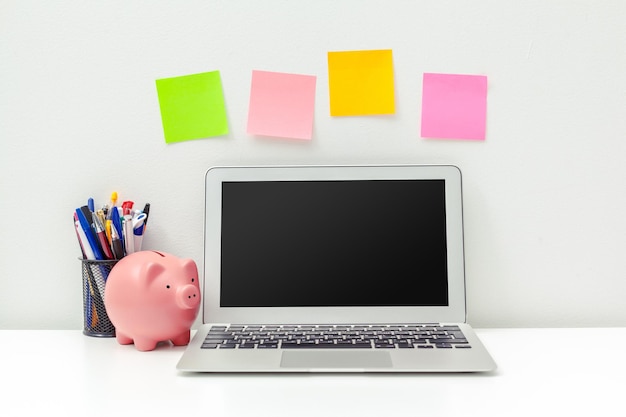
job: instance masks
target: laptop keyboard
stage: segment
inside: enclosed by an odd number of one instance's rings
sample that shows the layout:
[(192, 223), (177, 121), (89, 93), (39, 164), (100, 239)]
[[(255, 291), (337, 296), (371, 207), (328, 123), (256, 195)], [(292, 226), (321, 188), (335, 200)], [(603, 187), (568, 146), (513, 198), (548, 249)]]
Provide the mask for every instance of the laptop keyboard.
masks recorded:
[(249, 325), (212, 326), (202, 345), (203, 349), (332, 349), (352, 348), (375, 349), (438, 349), (471, 348), (460, 328), (454, 325), (418, 324), (414, 325)]

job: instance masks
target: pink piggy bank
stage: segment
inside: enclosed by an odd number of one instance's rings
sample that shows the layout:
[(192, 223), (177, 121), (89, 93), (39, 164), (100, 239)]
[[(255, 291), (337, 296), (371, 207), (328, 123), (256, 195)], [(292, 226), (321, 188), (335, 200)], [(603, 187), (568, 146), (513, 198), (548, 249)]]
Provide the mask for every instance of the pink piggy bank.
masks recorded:
[(126, 256), (113, 267), (106, 282), (104, 302), (107, 314), (115, 327), (117, 341), (122, 345), (134, 343), (137, 350), (144, 351), (154, 350), (158, 342), (171, 340), (174, 345), (188, 345), (190, 338), (190, 329), (198, 313), (200, 302), (200, 292), (197, 267), (192, 259), (182, 259), (170, 254), (154, 251), (141, 251)]

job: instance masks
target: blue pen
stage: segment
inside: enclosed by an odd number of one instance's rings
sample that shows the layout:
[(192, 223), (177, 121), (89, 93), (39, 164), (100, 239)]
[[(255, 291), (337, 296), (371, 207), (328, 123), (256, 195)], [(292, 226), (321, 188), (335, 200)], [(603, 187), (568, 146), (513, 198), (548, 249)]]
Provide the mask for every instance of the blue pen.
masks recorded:
[(88, 203), (87, 205), (90, 211), (93, 213), (95, 212), (95, 205), (93, 197), (88, 199)]
[[(85, 298), (84, 306), (85, 310), (85, 329), (92, 330), (92, 304), (93, 302), (91, 297), (90, 286), (88, 282), (89, 281), (85, 281), (85, 288), (83, 289)], [(89, 267), (87, 264), (83, 267)]]
[[(114, 206), (111, 213), (111, 218), (113, 226), (116, 230), (122, 244), (124, 247), (123, 235), (122, 223), (120, 218), (118, 209)], [(125, 250), (124, 248), (122, 249)]]
[(97, 242), (93, 233), (90, 222), (88, 222), (85, 216), (79, 207), (76, 211), (81, 227), (85, 233), (89, 244), (93, 250), (96, 260), (103, 260), (104, 257)]
[(134, 247), (135, 252), (141, 251), (143, 236), (145, 228), (145, 222), (147, 218), (147, 213), (140, 213), (132, 219)]

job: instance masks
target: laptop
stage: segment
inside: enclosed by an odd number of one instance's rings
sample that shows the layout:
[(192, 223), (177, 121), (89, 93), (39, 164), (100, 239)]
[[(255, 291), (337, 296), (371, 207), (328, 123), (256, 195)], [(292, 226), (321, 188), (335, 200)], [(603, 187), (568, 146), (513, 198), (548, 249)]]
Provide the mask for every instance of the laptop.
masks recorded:
[(213, 167), (205, 174), (204, 259), (202, 323), (176, 366), (183, 372), (481, 372), (493, 370), (497, 366), (466, 320), (461, 173), (456, 166), (395, 165), (391, 166), (283, 166)]

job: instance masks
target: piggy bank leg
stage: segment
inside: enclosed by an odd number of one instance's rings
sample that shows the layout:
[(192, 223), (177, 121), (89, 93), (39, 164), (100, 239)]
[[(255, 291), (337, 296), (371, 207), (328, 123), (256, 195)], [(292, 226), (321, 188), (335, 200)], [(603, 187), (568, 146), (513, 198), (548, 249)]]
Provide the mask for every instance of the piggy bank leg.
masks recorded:
[(119, 330), (116, 330), (116, 340), (117, 340), (119, 344), (124, 345), (132, 344), (133, 343), (133, 339), (120, 332)]
[(190, 340), (190, 331), (188, 330), (181, 334), (171, 339), (172, 343), (176, 346), (181, 346), (188, 345)]
[(137, 350), (142, 351), (150, 351), (155, 349), (157, 345), (157, 341), (149, 339), (143, 338), (135, 338), (134, 341), (135, 346)]

